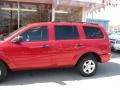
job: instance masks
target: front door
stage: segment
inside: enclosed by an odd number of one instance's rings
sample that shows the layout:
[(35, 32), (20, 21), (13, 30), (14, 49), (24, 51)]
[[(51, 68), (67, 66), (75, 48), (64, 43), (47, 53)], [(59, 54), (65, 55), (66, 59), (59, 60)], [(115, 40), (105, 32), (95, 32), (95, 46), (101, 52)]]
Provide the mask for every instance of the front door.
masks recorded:
[(51, 54), (52, 50), (50, 41), (49, 40), (49, 34), (48, 36), (49, 31), (47, 26), (42, 26), (34, 28), (33, 28), (27, 31), (20, 35), (21, 39), (22, 37), (22, 42), (18, 43), (12, 43), (12, 47), (10, 51), (10, 48), (8, 52), (6, 52), (9, 57), (13, 60), (15, 64), (18, 69), (21, 68), (19, 69), (24, 68), (22, 69), (27, 68), (40, 68), (44, 67), (43, 68), (51, 66)]

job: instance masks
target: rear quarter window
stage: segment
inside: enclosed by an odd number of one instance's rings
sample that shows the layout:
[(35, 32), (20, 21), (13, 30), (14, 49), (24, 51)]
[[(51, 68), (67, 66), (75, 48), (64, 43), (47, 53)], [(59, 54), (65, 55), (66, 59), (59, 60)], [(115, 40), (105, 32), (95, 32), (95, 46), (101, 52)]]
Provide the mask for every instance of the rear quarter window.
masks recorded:
[(84, 31), (85, 33), (86, 39), (100, 39), (104, 38), (103, 32), (98, 28), (97, 27), (83, 26)]

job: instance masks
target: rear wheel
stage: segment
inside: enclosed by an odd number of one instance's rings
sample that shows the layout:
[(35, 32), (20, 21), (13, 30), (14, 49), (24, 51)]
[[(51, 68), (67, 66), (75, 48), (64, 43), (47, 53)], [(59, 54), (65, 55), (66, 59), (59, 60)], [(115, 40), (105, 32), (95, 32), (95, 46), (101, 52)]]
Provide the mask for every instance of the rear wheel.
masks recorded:
[(97, 67), (97, 62), (96, 58), (92, 55), (87, 55), (83, 57), (79, 62), (77, 66), (78, 69), (81, 75), (85, 77), (92, 76), (96, 73)]
[(1, 62), (0, 63), (0, 81), (2, 81), (6, 78), (7, 74), (7, 68), (5, 64)]

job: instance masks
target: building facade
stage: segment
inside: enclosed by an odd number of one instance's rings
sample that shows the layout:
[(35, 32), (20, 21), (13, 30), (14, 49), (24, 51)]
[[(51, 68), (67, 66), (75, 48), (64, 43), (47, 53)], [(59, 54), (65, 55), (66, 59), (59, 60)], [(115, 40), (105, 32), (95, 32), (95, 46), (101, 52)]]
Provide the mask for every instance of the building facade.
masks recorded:
[(90, 23), (94, 23), (100, 25), (104, 27), (106, 31), (109, 31), (109, 23), (110, 21), (109, 20), (99, 19), (94, 19), (88, 18), (87, 17), (86, 22)]
[(100, 8), (104, 6), (104, 3), (103, 5), (102, 0), (1, 0), (0, 3), (0, 33), (8, 33), (13, 31), (17, 29), (30, 23), (39, 22), (59, 21), (69, 21), (80, 22), (85, 21), (85, 20), (87, 13), (98, 8)]

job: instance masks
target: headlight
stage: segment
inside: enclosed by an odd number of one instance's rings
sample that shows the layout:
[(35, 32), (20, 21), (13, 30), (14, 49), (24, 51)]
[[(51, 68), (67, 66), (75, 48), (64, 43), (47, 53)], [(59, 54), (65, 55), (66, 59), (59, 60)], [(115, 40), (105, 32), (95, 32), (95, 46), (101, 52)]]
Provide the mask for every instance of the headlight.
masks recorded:
[(114, 39), (110, 39), (111, 44), (112, 43), (115, 43), (116, 40)]

